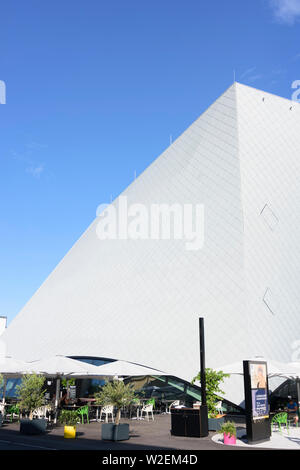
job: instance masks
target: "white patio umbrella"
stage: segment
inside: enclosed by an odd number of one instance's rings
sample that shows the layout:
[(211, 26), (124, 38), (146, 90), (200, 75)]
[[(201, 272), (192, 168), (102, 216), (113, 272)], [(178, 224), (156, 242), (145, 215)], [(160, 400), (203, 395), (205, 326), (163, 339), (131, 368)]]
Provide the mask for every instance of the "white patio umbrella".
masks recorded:
[[(49, 377), (56, 377), (56, 388), (55, 407), (57, 412), (60, 388), (60, 381), (61, 377), (74, 377), (78, 378), (95, 377), (99, 377), (98, 367), (90, 364), (60, 355), (56, 355), (45, 359), (28, 363), (28, 367), (32, 373), (42, 374)], [(57, 413), (56, 413), (54, 422), (56, 422), (57, 417)]]
[(7, 376), (10, 375), (18, 376), (28, 372), (29, 371), (27, 363), (21, 360), (16, 359), (9, 356), (0, 356), (0, 373)]
[(98, 376), (98, 367), (88, 363), (73, 359), (61, 355), (57, 355), (44, 359), (27, 363), (27, 367), (29, 368), (30, 372), (37, 373), (52, 377), (59, 376), (71, 376), (79, 378), (82, 378), (94, 376)]
[(288, 362), (286, 366), (288, 373), (287, 371), (287, 375), (289, 378), (293, 378), (297, 379), (300, 378), (300, 362)]
[(2, 403), (5, 404), (6, 387), (7, 383), (7, 378), (12, 377), (18, 377), (29, 372), (28, 366), (24, 361), (13, 358), (9, 356), (0, 356), (0, 372), (3, 376), (3, 396)]
[(120, 360), (101, 365), (97, 367), (99, 376), (106, 377), (117, 377), (138, 376), (153, 376), (170, 375), (161, 371), (143, 366), (128, 362)]
[[(265, 357), (255, 357), (246, 360), (253, 361), (258, 361), (267, 362), (268, 377), (273, 377), (277, 376), (282, 377), (289, 377), (289, 371), (293, 370), (289, 364), (264, 358)], [(221, 370), (225, 373), (232, 375), (243, 375), (243, 360), (219, 367), (217, 370)], [(300, 367), (299, 372), (300, 374)]]

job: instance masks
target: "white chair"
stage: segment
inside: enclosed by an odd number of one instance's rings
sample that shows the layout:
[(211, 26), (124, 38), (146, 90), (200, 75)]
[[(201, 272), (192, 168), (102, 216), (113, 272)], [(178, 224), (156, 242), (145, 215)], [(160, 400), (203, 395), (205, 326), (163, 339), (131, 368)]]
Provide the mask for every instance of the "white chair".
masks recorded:
[(33, 416), (40, 419), (41, 418), (46, 418), (47, 414), (47, 412), (49, 412), (49, 416), (48, 420), (50, 421), (51, 405), (45, 405), (43, 406), (38, 408), (33, 411)]
[(215, 407), (219, 414), (223, 414), (223, 412), (222, 401), (219, 401), (217, 402)]
[[(50, 423), (51, 421), (51, 414), (54, 410), (54, 408), (51, 404), (47, 404), (46, 406), (45, 404), (44, 410), (44, 414), (45, 418), (47, 418)], [(47, 416), (47, 412), (48, 414), (48, 419)]]
[(35, 409), (32, 414), (34, 415), (32, 416), (40, 419), (45, 417), (46, 416), (46, 412), (45, 407), (41, 407), (36, 409)]
[(141, 412), (140, 419), (143, 419), (143, 413), (145, 413), (148, 421), (149, 421), (149, 414), (151, 414), (152, 418), (152, 420), (154, 420), (153, 411), (153, 404), (147, 404), (142, 407)]
[(112, 421), (113, 422), (114, 422), (113, 411), (113, 405), (109, 405), (102, 407), (100, 413), (100, 421), (102, 421), (102, 414), (106, 415), (105, 416), (105, 421), (107, 424), (109, 415), (111, 415)]
[(180, 404), (180, 400), (176, 400), (170, 404), (168, 409), (167, 414), (171, 414), (171, 408), (177, 406), (181, 405)]
[(1, 427), (5, 418), (6, 411), (5, 410), (5, 405), (4, 403), (0, 403), (0, 425)]

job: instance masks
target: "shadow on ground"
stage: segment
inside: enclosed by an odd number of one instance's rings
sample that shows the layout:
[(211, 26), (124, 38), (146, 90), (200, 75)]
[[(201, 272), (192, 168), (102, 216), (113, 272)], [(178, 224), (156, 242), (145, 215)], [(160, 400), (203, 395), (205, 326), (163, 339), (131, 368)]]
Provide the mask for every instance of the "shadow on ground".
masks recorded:
[(230, 450), (225, 446), (221, 446), (211, 440), (213, 433), (209, 436), (205, 438), (189, 438), (173, 436), (170, 433), (171, 422), (169, 415), (156, 416), (154, 421), (136, 421), (122, 420), (130, 424), (130, 440), (115, 442), (101, 440), (101, 423), (93, 422), (89, 424), (81, 425), (77, 425), (77, 435), (76, 439), (64, 439), (62, 426), (54, 427), (48, 430), (46, 434), (35, 436), (27, 436), (19, 433), (19, 423), (6, 424), (0, 428), (0, 450), (99, 450), (176, 450)]

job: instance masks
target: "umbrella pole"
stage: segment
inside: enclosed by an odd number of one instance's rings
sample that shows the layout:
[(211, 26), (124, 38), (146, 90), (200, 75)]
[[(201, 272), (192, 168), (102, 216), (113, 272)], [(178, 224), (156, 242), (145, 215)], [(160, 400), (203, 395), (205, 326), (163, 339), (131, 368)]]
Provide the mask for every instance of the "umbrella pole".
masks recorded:
[(6, 376), (4, 376), (3, 381), (3, 397), (2, 402), (4, 406), (5, 403), (6, 387), (7, 380)]
[(296, 378), (296, 383), (297, 397), (298, 411), (300, 407), (300, 381), (299, 377)]
[(56, 389), (55, 406), (55, 411), (54, 424), (58, 423), (57, 422), (58, 410), (60, 390), (60, 378), (58, 377), (56, 381)]

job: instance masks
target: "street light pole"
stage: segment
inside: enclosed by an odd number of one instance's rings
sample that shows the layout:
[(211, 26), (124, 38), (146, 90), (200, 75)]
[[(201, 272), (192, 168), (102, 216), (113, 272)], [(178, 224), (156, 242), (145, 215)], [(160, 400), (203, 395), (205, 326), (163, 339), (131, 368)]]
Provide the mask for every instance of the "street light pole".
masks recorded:
[(199, 318), (199, 325), (200, 347), (200, 367), (201, 389), (201, 403), (206, 406), (207, 402), (206, 401), (206, 382), (205, 361), (205, 349), (204, 328), (204, 318)]
[(199, 328), (200, 350), (200, 367), (201, 389), (201, 395), (200, 418), (200, 437), (207, 437), (209, 433), (208, 426), (208, 412), (206, 396), (206, 380), (205, 357), (205, 347), (204, 324), (204, 318), (199, 318)]

